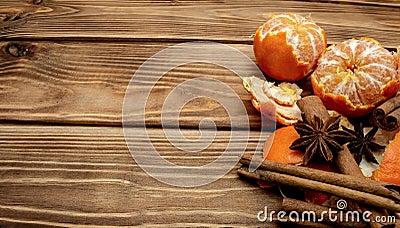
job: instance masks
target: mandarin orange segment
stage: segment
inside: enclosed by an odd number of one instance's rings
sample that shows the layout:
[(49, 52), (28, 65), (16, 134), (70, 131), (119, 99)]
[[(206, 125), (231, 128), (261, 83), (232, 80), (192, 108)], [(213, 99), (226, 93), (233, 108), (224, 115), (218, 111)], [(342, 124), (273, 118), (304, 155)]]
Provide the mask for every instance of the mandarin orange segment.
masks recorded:
[(321, 56), (325, 49), (327, 44), (325, 32), (310, 19), (294, 14), (288, 14), (272, 15), (264, 24), (259, 27), (255, 34), (253, 47), (256, 59), (261, 69), (270, 76), (278, 80), (291, 81), (297, 81), (303, 78), (312, 72), (315, 68), (318, 60)]
[(389, 144), (386, 149), (381, 163), (379, 169), (374, 172), (372, 178), (376, 180), (385, 182), (395, 184), (400, 186), (400, 132), (398, 133), (397, 133), (395, 137)]
[(380, 103), (395, 95), (400, 87), (400, 83), (398, 71), (398, 64), (395, 55), (383, 48), (379, 42), (370, 38), (363, 38), (359, 40), (351, 39), (330, 47), (319, 61), (318, 66), (312, 75), (311, 79), (314, 93), (321, 98), (326, 107), (337, 111), (349, 117), (358, 117), (366, 115), (374, 109)]
[(263, 149), (265, 159), (269, 160), (283, 163), (288, 164), (301, 164), (303, 161), (303, 154), (301, 151), (288, 149), (293, 142), (300, 137), (296, 130), (295, 130), (293, 126), (287, 126), (278, 129), (274, 132), (272, 136), (270, 136), (264, 144)]

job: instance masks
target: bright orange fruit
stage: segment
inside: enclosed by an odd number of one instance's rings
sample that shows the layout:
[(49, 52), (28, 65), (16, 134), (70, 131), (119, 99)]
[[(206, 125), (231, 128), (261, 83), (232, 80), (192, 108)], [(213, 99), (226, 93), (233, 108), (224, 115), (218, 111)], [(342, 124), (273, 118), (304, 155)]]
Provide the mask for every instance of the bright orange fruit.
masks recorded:
[(263, 149), (265, 159), (269, 160), (283, 163), (288, 164), (299, 164), (303, 162), (304, 155), (301, 151), (288, 149), (293, 142), (300, 137), (293, 125), (289, 126), (281, 127), (274, 132), (272, 136), (270, 136), (264, 144)]
[(321, 98), (326, 107), (337, 111), (349, 117), (358, 117), (363, 116), (371, 112), (380, 103), (395, 95), (400, 87), (399, 75), (397, 71), (398, 67), (397, 57), (381, 46), (379, 42), (370, 38), (363, 38), (359, 40), (351, 39), (328, 48), (326, 52), (319, 61), (318, 66), (311, 77), (314, 93)]
[[(296, 130), (294, 129), (293, 125), (282, 127), (276, 130), (266, 141), (263, 146), (263, 150), (265, 159), (269, 160), (283, 163), (288, 164), (301, 164), (303, 161), (303, 157), (304, 157), (302, 152), (297, 150), (290, 150), (289, 147), (293, 141), (300, 137)], [(275, 184), (258, 180), (257, 183), (262, 188), (269, 188), (275, 186)]]
[(289, 13), (289, 14), (272, 15), (264, 24), (259, 27), (255, 34), (253, 48), (257, 62), (262, 70), (270, 76), (278, 80), (289, 81), (297, 81), (303, 78), (312, 72), (315, 68), (318, 60), (321, 56), (325, 49), (327, 44), (325, 31), (309, 19), (296, 14)]
[(395, 137), (389, 144), (386, 148), (382, 161), (378, 170), (376, 170), (373, 174), (373, 179), (394, 184), (399, 185), (400, 187), (400, 132), (398, 133), (397, 133)]

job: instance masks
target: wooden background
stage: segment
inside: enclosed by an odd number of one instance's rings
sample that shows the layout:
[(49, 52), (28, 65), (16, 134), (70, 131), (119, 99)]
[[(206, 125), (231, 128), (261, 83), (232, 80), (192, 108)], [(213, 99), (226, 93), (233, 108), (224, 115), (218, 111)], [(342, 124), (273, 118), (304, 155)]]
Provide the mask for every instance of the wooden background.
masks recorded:
[[(277, 1), (211, 0), (190, 1), (182, 0), (161, 1), (97, 0), (9, 0), (0, 2), (0, 224), (8, 226), (28, 225), (59, 226), (174, 226), (277, 226), (258, 222), (256, 216), (267, 205), (272, 211), (280, 208), (280, 197), (276, 192), (262, 190), (238, 178), (234, 169), (218, 181), (197, 188), (179, 188), (160, 183), (141, 170), (131, 157), (124, 139), (121, 122), (123, 97), (129, 82), (136, 70), (147, 58), (172, 45), (188, 41), (204, 40), (225, 43), (241, 51), (254, 60), (251, 37), (255, 30), (271, 13), (295, 12), (305, 16), (310, 14), (317, 23), (326, 30), (329, 44), (349, 38), (366, 36), (378, 39), (387, 47), (393, 48), (400, 44), (400, 0)], [(240, 78), (228, 70), (209, 64), (187, 64), (171, 71), (162, 78), (153, 91), (146, 110), (146, 123), (155, 147), (164, 157), (173, 162), (194, 165), (210, 162), (218, 157), (230, 140), (230, 126), (229, 117), (220, 104), (209, 99), (200, 99), (189, 103), (180, 112), (180, 124), (183, 134), (188, 137), (198, 137), (198, 121), (210, 116), (219, 128), (216, 139), (210, 147), (196, 155), (183, 153), (168, 142), (161, 127), (160, 112), (165, 97), (176, 85), (191, 78), (210, 77), (228, 84), (242, 99), (251, 121), (250, 139), (246, 151), (254, 151), (259, 140), (260, 115), (251, 107), (249, 95), (242, 88)], [(137, 135), (137, 144), (142, 145), (144, 136)]]

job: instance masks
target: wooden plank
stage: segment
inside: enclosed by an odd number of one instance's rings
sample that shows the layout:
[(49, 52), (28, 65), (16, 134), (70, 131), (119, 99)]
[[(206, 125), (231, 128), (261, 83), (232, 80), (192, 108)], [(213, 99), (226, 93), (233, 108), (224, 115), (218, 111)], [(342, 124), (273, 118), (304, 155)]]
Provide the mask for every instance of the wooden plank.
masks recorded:
[[(117, 127), (107, 127), (0, 125), (0, 132), (0, 224), (24, 224), (68, 226), (73, 225), (109, 225), (137, 225), (153, 227), (160, 224), (167, 226), (254, 226), (275, 225), (259, 223), (256, 214), (266, 206), (272, 211), (280, 208), (280, 196), (274, 192), (262, 190), (239, 178), (234, 169), (217, 181), (204, 186), (192, 188), (179, 188), (164, 184), (152, 178), (139, 168), (130, 155), (124, 140), (122, 129)], [(172, 162), (195, 166), (205, 161), (210, 162), (217, 158), (230, 140), (230, 131), (218, 131), (217, 136), (209, 148), (197, 154), (186, 154), (170, 145), (161, 129), (148, 129), (148, 133), (159, 153)], [(257, 132), (251, 132), (247, 151), (254, 150), (259, 140)], [(144, 151), (148, 148), (143, 135), (137, 134), (137, 144), (142, 146)], [(187, 137), (198, 137), (198, 132), (193, 130), (182, 130)], [(240, 140), (231, 142), (236, 146)]]
[[(50, 123), (121, 125), (121, 119), (124, 95), (130, 80), (140, 65), (147, 59), (158, 52), (173, 45), (172, 43), (150, 43), (146, 42), (122, 43), (58, 42), (0, 42), (0, 120), (5, 121), (36, 121)], [(147, 103), (146, 116), (146, 123), (150, 126), (161, 126), (161, 108), (166, 97), (174, 87), (187, 80), (202, 77), (212, 78), (226, 84), (234, 90), (236, 94), (224, 94), (218, 91), (211, 91), (226, 99), (231, 98), (238, 95), (246, 108), (253, 129), (259, 127), (260, 115), (251, 105), (250, 96), (243, 88), (240, 77), (225, 68), (210, 64), (193, 63), (180, 66), (163, 76), (153, 89)], [(199, 98), (187, 104), (180, 112), (180, 121), (181, 127), (196, 127), (203, 118), (212, 118), (218, 127), (227, 128), (231, 126), (229, 116), (222, 105), (211, 99)], [(230, 45), (242, 52), (254, 61), (251, 45)], [(150, 84), (151, 78), (142, 77), (139, 84), (144, 87)], [(14, 49), (27, 50), (27, 54), (17, 58), (19, 52), (12, 54)], [(247, 66), (238, 59), (232, 59), (232, 63)], [(132, 119), (141, 112), (138, 106), (138, 113), (132, 113)], [(152, 72), (156, 72), (161, 68), (155, 65)], [(166, 123), (170, 122), (166, 117)], [(233, 123), (239, 125), (242, 123)]]
[(122, 1), (72, 0), (64, 1), (50, 0), (34, 1), (43, 3), (35, 4), (30, 1), (12, 0), (0, 2), (1, 38), (21, 38), (70, 40), (74, 39), (89, 40), (193, 40), (211, 40), (227, 42), (240, 42), (251, 43), (251, 36), (259, 25), (263, 23), (268, 16), (274, 13), (295, 12), (304, 15), (311, 14), (315, 21), (326, 30), (329, 42), (338, 42), (348, 38), (367, 36), (380, 40), (386, 47), (394, 47), (399, 45), (397, 38), (399, 28), (400, 14), (396, 13), (399, 9), (400, 5), (398, 1), (374, 1), (370, 0), (348, 1), (272, 1), (268, 0), (260, 1), (176, 1)]
[[(397, 0), (323, 0), (317, 2), (327, 2), (341, 4), (364, 5), (368, 5), (387, 6), (399, 6), (400, 2)], [(308, 0), (304, 0), (306, 1)]]

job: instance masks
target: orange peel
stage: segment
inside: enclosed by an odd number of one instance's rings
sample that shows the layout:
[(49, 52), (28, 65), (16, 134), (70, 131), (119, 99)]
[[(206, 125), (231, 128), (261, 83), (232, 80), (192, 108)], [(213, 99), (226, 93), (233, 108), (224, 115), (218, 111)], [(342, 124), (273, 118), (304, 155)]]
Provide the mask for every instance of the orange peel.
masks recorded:
[(246, 90), (252, 95), (252, 103), (254, 107), (264, 115), (267, 119), (274, 120), (284, 125), (290, 125), (302, 120), (301, 112), (296, 103), (301, 97), (302, 90), (295, 84), (287, 83), (285, 82), (278, 85), (261, 79), (253, 76), (243, 78), (243, 85)]

